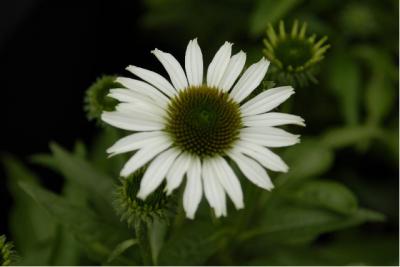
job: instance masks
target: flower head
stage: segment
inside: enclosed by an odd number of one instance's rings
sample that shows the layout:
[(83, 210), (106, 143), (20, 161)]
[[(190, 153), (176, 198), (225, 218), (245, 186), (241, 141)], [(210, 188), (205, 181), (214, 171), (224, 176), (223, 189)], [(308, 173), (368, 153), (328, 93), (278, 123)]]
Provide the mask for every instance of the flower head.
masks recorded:
[(266, 33), (266, 38), (263, 40), (265, 47), (263, 51), (265, 55), (271, 62), (273, 66), (271, 73), (271, 78), (281, 83), (298, 84), (302, 86), (306, 85), (309, 81), (317, 82), (313, 74), (313, 67), (324, 58), (325, 51), (331, 46), (325, 43), (327, 39), (326, 36), (318, 41), (316, 39), (316, 35), (306, 36), (307, 23), (304, 23), (300, 26), (297, 20), (293, 24), (291, 31), (287, 32), (283, 21), (280, 21), (278, 31), (276, 31), (271, 24), (269, 24)]
[(120, 101), (114, 112), (103, 112), (102, 121), (119, 128), (135, 132), (116, 142), (107, 152), (113, 155), (132, 151), (136, 151), (121, 170), (121, 176), (127, 177), (146, 164), (149, 164), (141, 180), (137, 197), (145, 199), (152, 193), (166, 180), (166, 193), (171, 194), (182, 182), (186, 176), (186, 185), (183, 197), (183, 205), (188, 218), (193, 218), (204, 193), (210, 205), (214, 210), (217, 217), (226, 215), (226, 193), (237, 209), (244, 208), (242, 189), (239, 180), (227, 160), (229, 158), (236, 163), (243, 174), (252, 182), (262, 188), (269, 190), (274, 187), (265, 169), (285, 172), (289, 169), (281, 159), (268, 148), (289, 146), (299, 142), (299, 136), (291, 134), (274, 126), (289, 124), (304, 125), (304, 120), (297, 116), (270, 111), (290, 97), (294, 92), (292, 87), (287, 86), (270, 89), (254, 97), (249, 96), (259, 86), (267, 71), (269, 62), (263, 58), (245, 70), (239, 79), (245, 64), (246, 54), (241, 51), (231, 57), (232, 44), (227, 42), (219, 49), (208, 67), (205, 80), (203, 82), (203, 59), (201, 50), (195, 38), (188, 45), (185, 57), (185, 71), (172, 55), (156, 49), (152, 52), (166, 69), (171, 82), (155, 72), (131, 65), (127, 69), (142, 80), (120, 77), (115, 80), (126, 88), (110, 89), (110, 96)]

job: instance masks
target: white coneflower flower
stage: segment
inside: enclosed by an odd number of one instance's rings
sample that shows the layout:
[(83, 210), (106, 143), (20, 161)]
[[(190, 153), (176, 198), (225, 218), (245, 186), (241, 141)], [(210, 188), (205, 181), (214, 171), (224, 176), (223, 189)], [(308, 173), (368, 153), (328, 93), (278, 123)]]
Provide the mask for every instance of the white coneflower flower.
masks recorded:
[(280, 147), (289, 146), (299, 142), (299, 136), (274, 127), (286, 124), (304, 125), (303, 119), (294, 115), (270, 112), (293, 94), (293, 88), (287, 86), (270, 89), (251, 99), (246, 99), (258, 86), (267, 72), (269, 62), (263, 58), (248, 68), (235, 84), (245, 64), (246, 54), (241, 51), (231, 57), (232, 44), (227, 42), (219, 49), (207, 69), (206, 79), (203, 83), (203, 57), (196, 38), (188, 43), (185, 58), (185, 71), (172, 55), (156, 49), (152, 52), (166, 69), (172, 83), (157, 73), (135, 66), (130, 66), (126, 68), (142, 80), (120, 77), (116, 81), (127, 88), (112, 89), (109, 95), (121, 102), (113, 112), (103, 112), (102, 120), (118, 128), (136, 132), (118, 141), (106, 151), (112, 155), (133, 151), (137, 151), (122, 168), (121, 175), (126, 177), (148, 163), (148, 167), (141, 181), (138, 197), (144, 199), (166, 180), (166, 190), (168, 195), (181, 184), (186, 173), (186, 186), (183, 197), (183, 205), (188, 218), (193, 218), (204, 193), (217, 218), (227, 214), (225, 192), (229, 196), (237, 209), (244, 208), (242, 188), (238, 179), (226, 158), (233, 160), (248, 179), (259, 187), (270, 190), (273, 186), (265, 168), (274, 171), (287, 172), (288, 166), (267, 147)]

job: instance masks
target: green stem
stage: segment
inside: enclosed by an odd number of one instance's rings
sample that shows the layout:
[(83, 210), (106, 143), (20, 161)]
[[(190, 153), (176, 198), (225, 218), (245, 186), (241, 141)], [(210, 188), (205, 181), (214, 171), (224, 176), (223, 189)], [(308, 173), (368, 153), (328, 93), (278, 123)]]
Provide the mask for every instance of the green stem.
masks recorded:
[(148, 228), (146, 223), (140, 220), (138, 220), (135, 224), (135, 229), (136, 237), (138, 241), (141, 254), (143, 262), (143, 266), (144, 265), (148, 266), (153, 265), (151, 251), (150, 243), (149, 241)]
[[(183, 202), (182, 201), (178, 201), (179, 205), (178, 203), (177, 213), (176, 213), (173, 225), (174, 230), (176, 229), (180, 229), (185, 221), (186, 218), (185, 213), (183, 206)], [(182, 199), (183, 197), (183, 191), (181, 190), (179, 190), (177, 195), (177, 199)]]
[(52, 246), (50, 255), (49, 260), (49, 265), (57, 265), (57, 263), (56, 261), (59, 255), (58, 254), (60, 249), (60, 245), (63, 240), (62, 239), (62, 230), (60, 225), (58, 225), (56, 226), (55, 235), (55, 241), (53, 246)]

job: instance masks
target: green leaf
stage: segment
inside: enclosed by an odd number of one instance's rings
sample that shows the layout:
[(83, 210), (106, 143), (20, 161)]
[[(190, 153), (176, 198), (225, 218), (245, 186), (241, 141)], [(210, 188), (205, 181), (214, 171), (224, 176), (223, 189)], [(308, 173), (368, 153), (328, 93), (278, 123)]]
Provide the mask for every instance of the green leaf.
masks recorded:
[(379, 137), (379, 140), (385, 145), (387, 149), (390, 153), (389, 155), (391, 155), (396, 163), (396, 165), (399, 159), (399, 130), (397, 129), (384, 129)]
[(316, 177), (325, 172), (330, 168), (333, 163), (334, 156), (332, 151), (316, 140), (306, 139), (299, 144), (285, 151), (283, 158), (290, 168), (288, 173), (283, 174), (277, 177), (274, 184), (277, 186), (289, 185), (294, 183), (298, 183), (307, 178)]
[[(36, 202), (49, 212), (52, 217), (69, 230), (82, 245), (92, 259), (101, 262), (106, 262), (110, 254), (118, 244), (122, 242), (129, 234), (124, 228), (109, 224), (103, 219), (99, 217), (92, 211), (79, 206), (70, 204), (66, 199), (36, 185), (30, 184), (25, 182), (21, 182), (20, 185)], [(135, 263), (132, 260), (121, 256), (117, 258), (120, 264), (125, 264), (132, 265)]]
[(121, 255), (128, 249), (133, 246), (137, 244), (139, 242), (135, 239), (130, 239), (126, 240), (117, 245), (110, 255), (107, 260), (107, 263), (113, 262), (117, 257)]
[(16, 244), (21, 259), (18, 263), (22, 265), (79, 265), (81, 258), (81, 249), (75, 240), (67, 230), (62, 227), (40, 206), (35, 202), (33, 202), (30, 196), (18, 186), (18, 182), (25, 182), (31, 184), (37, 185), (39, 179), (27, 168), (21, 162), (10, 156), (2, 158), (6, 168), (10, 192), (12, 192), (14, 204), (10, 214), (10, 223), (12, 234)]
[(121, 137), (117, 129), (110, 127), (105, 127), (100, 133), (94, 140), (93, 144), (91, 145), (92, 149), (90, 150), (89, 157), (90, 161), (96, 169), (103, 171), (111, 176), (115, 177), (119, 176), (119, 174), (123, 165), (127, 160), (125, 156), (121, 155), (117, 157), (108, 158), (106, 150), (116, 142), (116, 140), (120, 139)]
[(363, 231), (352, 230), (351, 232), (348, 231), (338, 236), (330, 243), (318, 249), (318, 254), (336, 264), (331, 265), (354, 265), (375, 266), (395, 266), (399, 264), (399, 243), (398, 236), (388, 233), (377, 232), (373, 231), (367, 234)]
[(86, 189), (87, 192), (108, 203), (112, 203), (113, 197), (112, 199), (113, 185), (112, 178), (92, 167), (89, 163), (77, 156), (72, 155), (58, 145), (53, 143), (50, 146), (53, 153), (58, 166), (61, 171), (66, 179), (73, 181), (81, 186)]
[(7, 185), (13, 199), (13, 206), (10, 212), (9, 221), (11, 236), (15, 243), (18, 254), (22, 257), (18, 264), (27, 265), (49, 265), (53, 263), (50, 261), (52, 250), (51, 246), (56, 233), (56, 224), (43, 208), (37, 205), (18, 185), (19, 182), (24, 182), (28, 184), (38, 184), (39, 179), (17, 159), (9, 155), (2, 156), (2, 162), (4, 165), (7, 178)]
[(353, 48), (353, 52), (356, 57), (362, 61), (365, 65), (369, 66), (370, 72), (370, 78), (366, 85), (365, 103), (368, 117), (368, 122), (375, 124), (380, 123), (389, 113), (392, 109), (395, 102), (396, 89), (393, 83), (398, 82), (398, 67), (395, 65), (391, 55), (385, 50), (376, 48), (376, 47), (365, 45), (358, 45)]
[(315, 246), (296, 246), (278, 245), (276, 244), (264, 247), (264, 252), (256, 258), (247, 263), (246, 265), (281, 266), (344, 266), (348, 265), (379, 266), (394, 266), (398, 265), (398, 237), (394, 235), (386, 234), (385, 235), (372, 233), (366, 235), (364, 232), (351, 229), (340, 234), (331, 239), (319, 243)]
[(166, 234), (167, 234), (168, 227), (167, 223), (156, 218), (151, 222), (150, 222), (148, 226), (149, 228), (149, 241), (151, 249), (153, 263), (158, 266), (158, 257), (161, 250), (164, 244)]
[(347, 125), (355, 125), (359, 122), (361, 81), (361, 72), (359, 64), (346, 53), (345, 51), (341, 50), (331, 57), (334, 59), (331, 61), (328, 79), (329, 79), (330, 87), (337, 98), (341, 107), (340, 109), (343, 113), (343, 115)]
[(213, 233), (213, 225), (204, 223), (198, 221), (194, 221), (187, 224), (183, 227), (177, 230), (165, 244), (160, 252), (159, 261), (159, 265), (202, 265), (217, 249), (217, 245), (212, 235)]
[(335, 128), (328, 131), (321, 137), (321, 143), (328, 147), (333, 149), (337, 149), (357, 144), (361, 141), (366, 140), (373, 138), (379, 137), (380, 133), (379, 129), (373, 127), (367, 126), (356, 126), (352, 127)]
[[(58, 173), (60, 170), (57, 160), (53, 156), (52, 154), (42, 153), (38, 153), (40, 154), (35, 154), (31, 156), (30, 157), (31, 162), (45, 167), (50, 169)], [(74, 150), (74, 154), (77, 158), (84, 159), (86, 156), (86, 150), (85, 146), (82, 142), (78, 141), (75, 144)]]
[(385, 76), (381, 74), (377, 74), (372, 76), (369, 82), (368, 82), (366, 90), (365, 103), (367, 111), (367, 119), (370, 123), (377, 124), (381, 123), (384, 118), (390, 113), (395, 102), (395, 89)]
[(39, 154), (35, 154), (31, 156), (30, 157), (30, 161), (35, 164), (46, 167), (46, 168), (50, 169), (55, 172), (59, 172), (59, 169), (58, 164), (54, 157), (50, 154), (41, 153)]
[(367, 221), (381, 221), (385, 218), (379, 213), (363, 209), (356, 210), (352, 215), (346, 215), (316, 207), (306, 207), (278, 197), (269, 200), (262, 217), (262, 223), (260, 226), (245, 232), (238, 239), (245, 240), (257, 237), (262, 236), (263, 242), (267, 242), (289, 244), (294, 244), (308, 242), (313, 240), (319, 235), (323, 233), (330, 232), (357, 225)]
[(297, 6), (302, 3), (302, 0), (278, 0), (280, 1), (272, 0), (258, 0), (255, 6), (253, 13), (251, 14), (250, 27), (250, 33), (254, 36), (260, 35), (266, 28), (269, 23), (274, 23), (285, 16), (289, 12)]
[(324, 208), (333, 211), (344, 214), (352, 214), (357, 211), (358, 205), (357, 200), (353, 193), (347, 188), (343, 185), (339, 183), (331, 181), (323, 181), (311, 181), (307, 182), (294, 191), (288, 193), (289, 197), (298, 203)]
[(352, 53), (359, 59), (364, 61), (364, 63), (368, 65), (372, 72), (372, 75), (382, 75), (386, 76), (389, 80), (394, 81), (398, 81), (398, 67), (393, 59), (391, 54), (387, 50), (381, 49), (379, 47), (362, 44), (363, 45), (357, 45), (352, 48), (353, 49)]
[(82, 141), (79, 140), (75, 142), (74, 151), (73, 149), (74, 155), (75, 155), (79, 158), (84, 159), (86, 158), (87, 154), (86, 146), (85, 145)]
[(54, 240), (48, 245), (51, 245), (51, 255), (49, 260), (49, 264), (54, 265), (80, 265), (83, 254), (82, 248), (69, 231), (64, 227), (58, 224), (56, 234)]
[(306, 246), (293, 246), (276, 245), (265, 248), (265, 252), (263, 253), (262, 257), (254, 259), (246, 263), (246, 265), (251, 266), (314, 266), (339, 265), (334, 263), (338, 261), (332, 261), (316, 253), (314, 247), (310, 248)]

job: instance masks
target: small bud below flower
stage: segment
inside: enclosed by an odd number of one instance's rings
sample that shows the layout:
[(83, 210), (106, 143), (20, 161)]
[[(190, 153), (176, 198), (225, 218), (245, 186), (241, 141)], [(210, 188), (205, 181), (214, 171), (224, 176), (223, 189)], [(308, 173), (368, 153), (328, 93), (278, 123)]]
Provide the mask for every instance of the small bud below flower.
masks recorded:
[(141, 221), (146, 222), (152, 222), (155, 218), (168, 221), (168, 215), (172, 213), (173, 203), (173, 196), (167, 196), (166, 191), (165, 193), (161, 186), (144, 200), (137, 197), (140, 187), (140, 183), (145, 171), (145, 167), (144, 167), (127, 177), (120, 179), (120, 185), (116, 188), (114, 206), (117, 212), (121, 216), (121, 220), (127, 222), (128, 226), (134, 227), (136, 223)]

